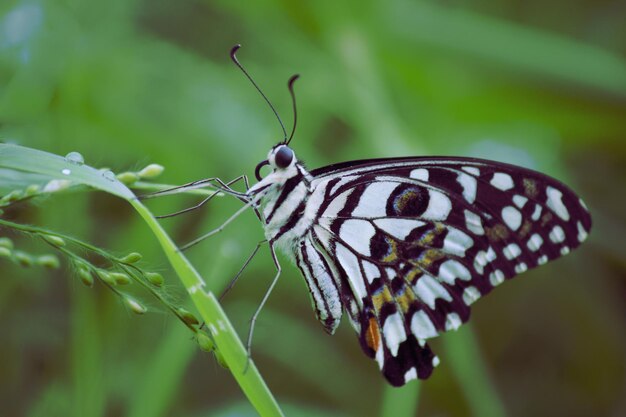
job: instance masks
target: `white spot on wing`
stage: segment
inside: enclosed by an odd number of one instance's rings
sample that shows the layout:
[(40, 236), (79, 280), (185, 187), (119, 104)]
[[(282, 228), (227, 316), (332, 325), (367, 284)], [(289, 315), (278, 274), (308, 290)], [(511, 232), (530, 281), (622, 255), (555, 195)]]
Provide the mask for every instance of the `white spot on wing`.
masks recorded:
[(461, 257), (465, 256), (465, 251), (470, 248), (471, 248), (474, 242), (470, 236), (463, 232), (457, 229), (450, 227), (446, 236), (444, 240), (443, 250), (448, 253)]
[(414, 287), (416, 295), (427, 305), (433, 310), (435, 307), (435, 300), (438, 298), (451, 302), (452, 298), (446, 289), (431, 276), (425, 274), (420, 277)]
[(393, 357), (397, 356), (400, 343), (406, 340), (407, 338), (401, 314), (397, 312), (387, 317), (383, 326), (383, 332), (386, 345)]
[(413, 314), (411, 321), (411, 330), (414, 335), (419, 339), (424, 339), (433, 338), (438, 335), (437, 330), (428, 316), (422, 309)]
[(479, 291), (476, 287), (472, 286), (465, 288), (463, 294), (463, 300), (467, 306), (472, 304), (477, 300), (479, 299), (481, 295)]
[(347, 276), (348, 281), (356, 299), (360, 306), (362, 303), (362, 299), (367, 296), (366, 290), (363, 277), (361, 276), (358, 259), (356, 257), (350, 250), (340, 243), (336, 243), (336, 256), (341, 266), (344, 270)]
[(516, 273), (521, 274), (519, 273), (525, 272), (528, 268), (526, 264), (522, 262), (522, 263), (517, 264), (514, 269)]
[(570, 252), (570, 248), (567, 246), (563, 246), (565, 247), (562, 247), (560, 251), (561, 255), (566, 255)]
[(348, 196), (352, 193), (353, 189), (350, 189), (343, 192), (333, 199), (326, 209), (322, 215), (322, 217), (330, 217), (332, 218), (337, 217), (338, 213), (345, 207), (347, 200)]
[(465, 173), (458, 173), (457, 180), (463, 189), (462, 193), (467, 202), (472, 203), (475, 201), (476, 197), (477, 186), (477, 182), (476, 178)]
[(429, 179), (429, 173), (427, 169), (421, 168), (411, 170), (410, 177), (411, 178), (421, 181), (428, 181)]
[(554, 226), (549, 235), (550, 240), (554, 243), (560, 243), (564, 241), (565, 239), (565, 234), (561, 226), (557, 225), (555, 226)]
[(438, 356), (434, 356), (432, 360), (432, 365), (433, 367), (437, 367), (440, 363), (440, 358), (439, 360)]
[(542, 265), (548, 262), (548, 258), (547, 255), (542, 255), (537, 261), (538, 265)]
[(579, 242), (582, 242), (587, 238), (588, 234), (586, 230), (584, 228), (581, 222), (579, 221), (577, 224), (578, 233), (577, 238)]
[(413, 380), (417, 378), (417, 372), (415, 367), (411, 367), (405, 374), (404, 377), (404, 381), (405, 383), (409, 381)]
[(376, 353), (375, 359), (378, 364), (379, 364), (379, 367), (382, 371), (384, 364), (384, 352), (382, 346), (382, 344), (381, 343)]
[(543, 241), (542, 237), (538, 234), (533, 234), (529, 239), (527, 243), (527, 245), (528, 249), (534, 252), (539, 250), (543, 243)]
[(442, 263), (439, 269), (438, 276), (440, 280), (449, 284), (454, 285), (455, 278), (459, 278), (463, 280), (471, 280), (471, 275), (468, 269), (462, 264), (458, 261), (454, 259), (449, 259)]
[(550, 186), (546, 187), (547, 202), (547, 206), (553, 211), (562, 219), (568, 221), (570, 217), (567, 207), (563, 204), (562, 199), (563, 195), (561, 191)]
[(395, 238), (400, 240), (404, 240), (413, 229), (420, 227), (427, 223), (417, 220), (408, 219), (390, 218), (383, 218), (374, 220), (374, 224), (382, 230)]
[(525, 205), (528, 200), (529, 199), (525, 197), (517, 194), (513, 196), (513, 201), (516, 206), (521, 209)]
[(430, 220), (445, 220), (452, 209), (452, 205), (450, 199), (446, 195), (439, 191), (430, 189), (428, 190), (429, 196), (429, 202), (427, 208), (421, 217)]
[(373, 264), (367, 261), (362, 261), (363, 267), (368, 283), (372, 283), (375, 279), (380, 277), (380, 273), (378, 267), (377, 267)]
[(371, 256), (370, 247), (370, 240), (375, 235), (376, 231), (373, 225), (369, 221), (358, 219), (349, 219), (342, 222), (339, 232), (339, 238), (343, 240), (348, 245), (361, 254), (365, 256)]
[(339, 188), (352, 181), (359, 177), (356, 176), (348, 176), (344, 177), (334, 185), (330, 191), (330, 195), (333, 195)]
[(461, 168), (461, 169), (466, 172), (473, 175), (478, 176), (480, 175), (480, 171), (479, 168), (475, 167), (467, 166), (465, 166)]
[(494, 187), (504, 191), (511, 189), (514, 185), (513, 181), (510, 175), (503, 173), (498, 172), (493, 174), (493, 178), (490, 182)]
[(357, 205), (352, 213), (352, 217), (362, 217), (367, 218), (378, 217), (382, 217), (386, 216), (386, 205), (389, 197), (398, 184), (390, 182), (374, 182), (366, 187), (361, 196)]
[(521, 250), (519, 246), (514, 243), (512, 243), (508, 245), (503, 249), (503, 252), (505, 256), (508, 260), (511, 260), (517, 257), (521, 254)]
[(467, 229), (473, 233), (477, 235), (484, 235), (484, 227), (483, 229), (482, 221), (480, 216), (468, 210), (464, 211), (465, 216), (465, 220)]
[(462, 322), (459, 315), (456, 313), (449, 313), (446, 317), (445, 325), (445, 329), (448, 331), (452, 330), (456, 330), (461, 326)]
[(477, 253), (474, 262), (474, 267), (476, 271), (480, 274), (484, 273), (484, 268), (487, 264), (491, 262), (497, 258), (496, 254), (492, 247), (490, 246), (487, 251), (482, 250)]
[(533, 213), (531, 216), (532, 220), (535, 221), (539, 220), (539, 219), (541, 215), (542, 209), (541, 205), (537, 204), (536, 203), (535, 208)]
[(520, 227), (522, 220), (522, 216), (519, 210), (512, 206), (507, 206), (502, 209), (501, 214), (502, 218), (505, 223), (511, 230), (516, 231)]
[(491, 273), (490, 272), (489, 278), (490, 282), (494, 287), (497, 286), (503, 282), (505, 277), (502, 271), (501, 270), (497, 270)]

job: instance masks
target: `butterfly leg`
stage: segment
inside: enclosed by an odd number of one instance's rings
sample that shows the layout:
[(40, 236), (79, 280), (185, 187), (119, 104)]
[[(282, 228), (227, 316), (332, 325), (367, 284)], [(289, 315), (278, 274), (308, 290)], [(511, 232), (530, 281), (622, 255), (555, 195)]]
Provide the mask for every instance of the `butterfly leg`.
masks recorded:
[(217, 228), (199, 237), (184, 245), (179, 248), (180, 251), (184, 251), (192, 247), (211, 236), (212, 236), (224, 230), (224, 228), (251, 206), (255, 202), (250, 202), (239, 209), (220, 226)]
[[(176, 191), (190, 189), (203, 188), (208, 186), (217, 187), (210, 183), (215, 182), (225, 184), (218, 178), (213, 177), (186, 183), (181, 185), (168, 188), (157, 191), (139, 196), (138, 199), (143, 200), (148, 199), (170, 194)], [(235, 191), (228, 187), (224, 187), (229, 191)]]
[(251, 254), (244, 263), (233, 279), (229, 283), (222, 293), (217, 300), (221, 301), (225, 296), (232, 288), (244, 270), (248, 265), (254, 257), (262, 245), (268, 241), (264, 239), (264, 240), (258, 242), (255, 248)]
[[(243, 174), (245, 175), (242, 175), (246, 191), (247, 191), (251, 188), (250, 187), (249, 181), (247, 175)], [(257, 207), (255, 206), (253, 206), (253, 210), (258, 219), (262, 222), (263, 222), (263, 219)]]
[(254, 327), (257, 319), (261, 311), (268, 299), (278, 280), (281, 273), (281, 267), (276, 255), (276, 253), (272, 242), (270, 242), (270, 250), (273, 261), (276, 267), (277, 271), (270, 286), (266, 292), (258, 307), (250, 321), (250, 326), (246, 345), (247, 349), (248, 359), (246, 365), (244, 369), (244, 374), (247, 370), (251, 359), (251, 350)]
[[(195, 205), (176, 212), (164, 215), (156, 216), (156, 218), (160, 219), (172, 217), (192, 211), (197, 209), (201, 207), (213, 198), (223, 190), (216, 190), (201, 201)], [(246, 183), (247, 181), (246, 175), (242, 175), (226, 183), (218, 178), (206, 179), (217, 182), (223, 189), (235, 192), (230, 186), (243, 179)]]

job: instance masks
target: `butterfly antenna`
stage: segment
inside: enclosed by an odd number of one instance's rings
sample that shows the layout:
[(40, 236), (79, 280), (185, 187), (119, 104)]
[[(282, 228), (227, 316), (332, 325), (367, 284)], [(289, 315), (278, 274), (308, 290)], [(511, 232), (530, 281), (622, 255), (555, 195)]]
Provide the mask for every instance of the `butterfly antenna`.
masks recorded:
[(288, 83), (288, 87), (291, 97), (292, 101), (293, 115), (293, 125), (291, 133), (288, 140), (286, 141), (286, 145), (289, 145), (294, 135), (296, 129), (297, 123), (297, 112), (296, 99), (294, 89), (294, 85), (295, 81), (299, 78), (299, 74), (295, 74), (289, 79)]
[(236, 57), (236, 53), (241, 46), (242, 45), (238, 44), (231, 49), (230, 54), (232, 60), (235, 64), (244, 74), (249, 80), (267, 103), (273, 112), (277, 119), (280, 125), (283, 132), (284, 137), (284, 141), (288, 140), (286, 130), (282, 121), (280, 117), (274, 107), (269, 100), (249, 74), (244, 68)]

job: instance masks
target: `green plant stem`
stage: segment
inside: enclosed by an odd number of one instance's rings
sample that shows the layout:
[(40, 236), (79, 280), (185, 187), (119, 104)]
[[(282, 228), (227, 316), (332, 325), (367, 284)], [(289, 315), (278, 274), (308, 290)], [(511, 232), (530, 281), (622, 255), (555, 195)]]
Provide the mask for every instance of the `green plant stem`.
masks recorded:
[[(69, 163), (66, 158), (38, 150), (7, 144), (0, 144), (0, 168), (7, 168), (23, 172), (28, 172), (46, 175), (52, 178), (63, 179), (97, 188), (127, 200), (134, 207), (156, 236), (172, 266), (182, 282), (210, 332), (219, 352), (241, 388), (260, 416), (283, 416), (282, 411), (253, 362), (248, 357), (247, 352), (229, 320), (214, 295), (206, 290), (203, 279), (179, 250), (151, 213), (124, 184), (88, 165), (77, 165)], [(23, 230), (38, 233), (45, 233), (48, 231), (32, 226), (19, 225)], [(98, 253), (100, 249), (87, 245)], [(85, 244), (74, 239), (72, 243)]]
[[(169, 260), (202, 317), (213, 339), (230, 370), (253, 405), (262, 416), (282, 416), (283, 414), (253, 362), (248, 360), (247, 352), (217, 300), (212, 293), (205, 290), (205, 283), (195, 269), (178, 249), (147, 208), (136, 199), (128, 200), (149, 226), (159, 241)], [(111, 260), (111, 256), (105, 251), (97, 247), (69, 236), (53, 233), (43, 228), (11, 222), (0, 218), (0, 225), (30, 234), (56, 236), (94, 252), (106, 259)], [(177, 315), (175, 310), (158, 292), (150, 291), (162, 301)], [(74, 254), (62, 247), (55, 247), (71, 258), (77, 258)], [(152, 288), (141, 280), (135, 279), (149, 290)], [(119, 293), (113, 286), (108, 287), (115, 292)]]
[(248, 358), (247, 352), (232, 325), (214, 295), (205, 289), (204, 281), (195, 269), (173, 242), (147, 208), (136, 199), (131, 199), (130, 203), (146, 222), (157, 238), (172, 266), (178, 275), (203, 319), (227, 365), (240, 386), (257, 411), (263, 416), (283, 416), (282, 412), (261, 376), (253, 361)]
[(444, 338), (445, 356), (450, 364), (449, 366), (463, 393), (474, 416), (479, 417), (485, 416), (496, 417), (505, 417), (507, 413), (490, 378), (470, 323), (467, 323), (455, 333), (450, 333)]
[(413, 381), (401, 387), (394, 387), (388, 384), (387, 384), (383, 391), (382, 404), (380, 414), (381, 417), (396, 416), (417, 416), (421, 385), (421, 381)]

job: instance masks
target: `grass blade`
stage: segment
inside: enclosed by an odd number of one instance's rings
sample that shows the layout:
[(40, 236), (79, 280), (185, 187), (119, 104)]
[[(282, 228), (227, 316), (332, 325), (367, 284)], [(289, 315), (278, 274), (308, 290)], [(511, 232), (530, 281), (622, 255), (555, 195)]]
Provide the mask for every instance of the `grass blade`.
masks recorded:
[(60, 156), (37, 150), (10, 144), (0, 144), (0, 168), (7, 168), (25, 172), (41, 174), (57, 179), (62, 179), (93, 187), (125, 199), (133, 206), (148, 225), (161, 245), (170, 263), (189, 294), (194, 304), (210, 331), (217, 348), (243, 391), (258, 413), (262, 416), (283, 416), (281, 409), (252, 361), (247, 367), (248, 358), (247, 352), (220, 304), (212, 293), (205, 290), (205, 284), (203, 279), (174, 243), (151, 213), (134, 195), (129, 189), (115, 178), (87, 165), (77, 165)]

